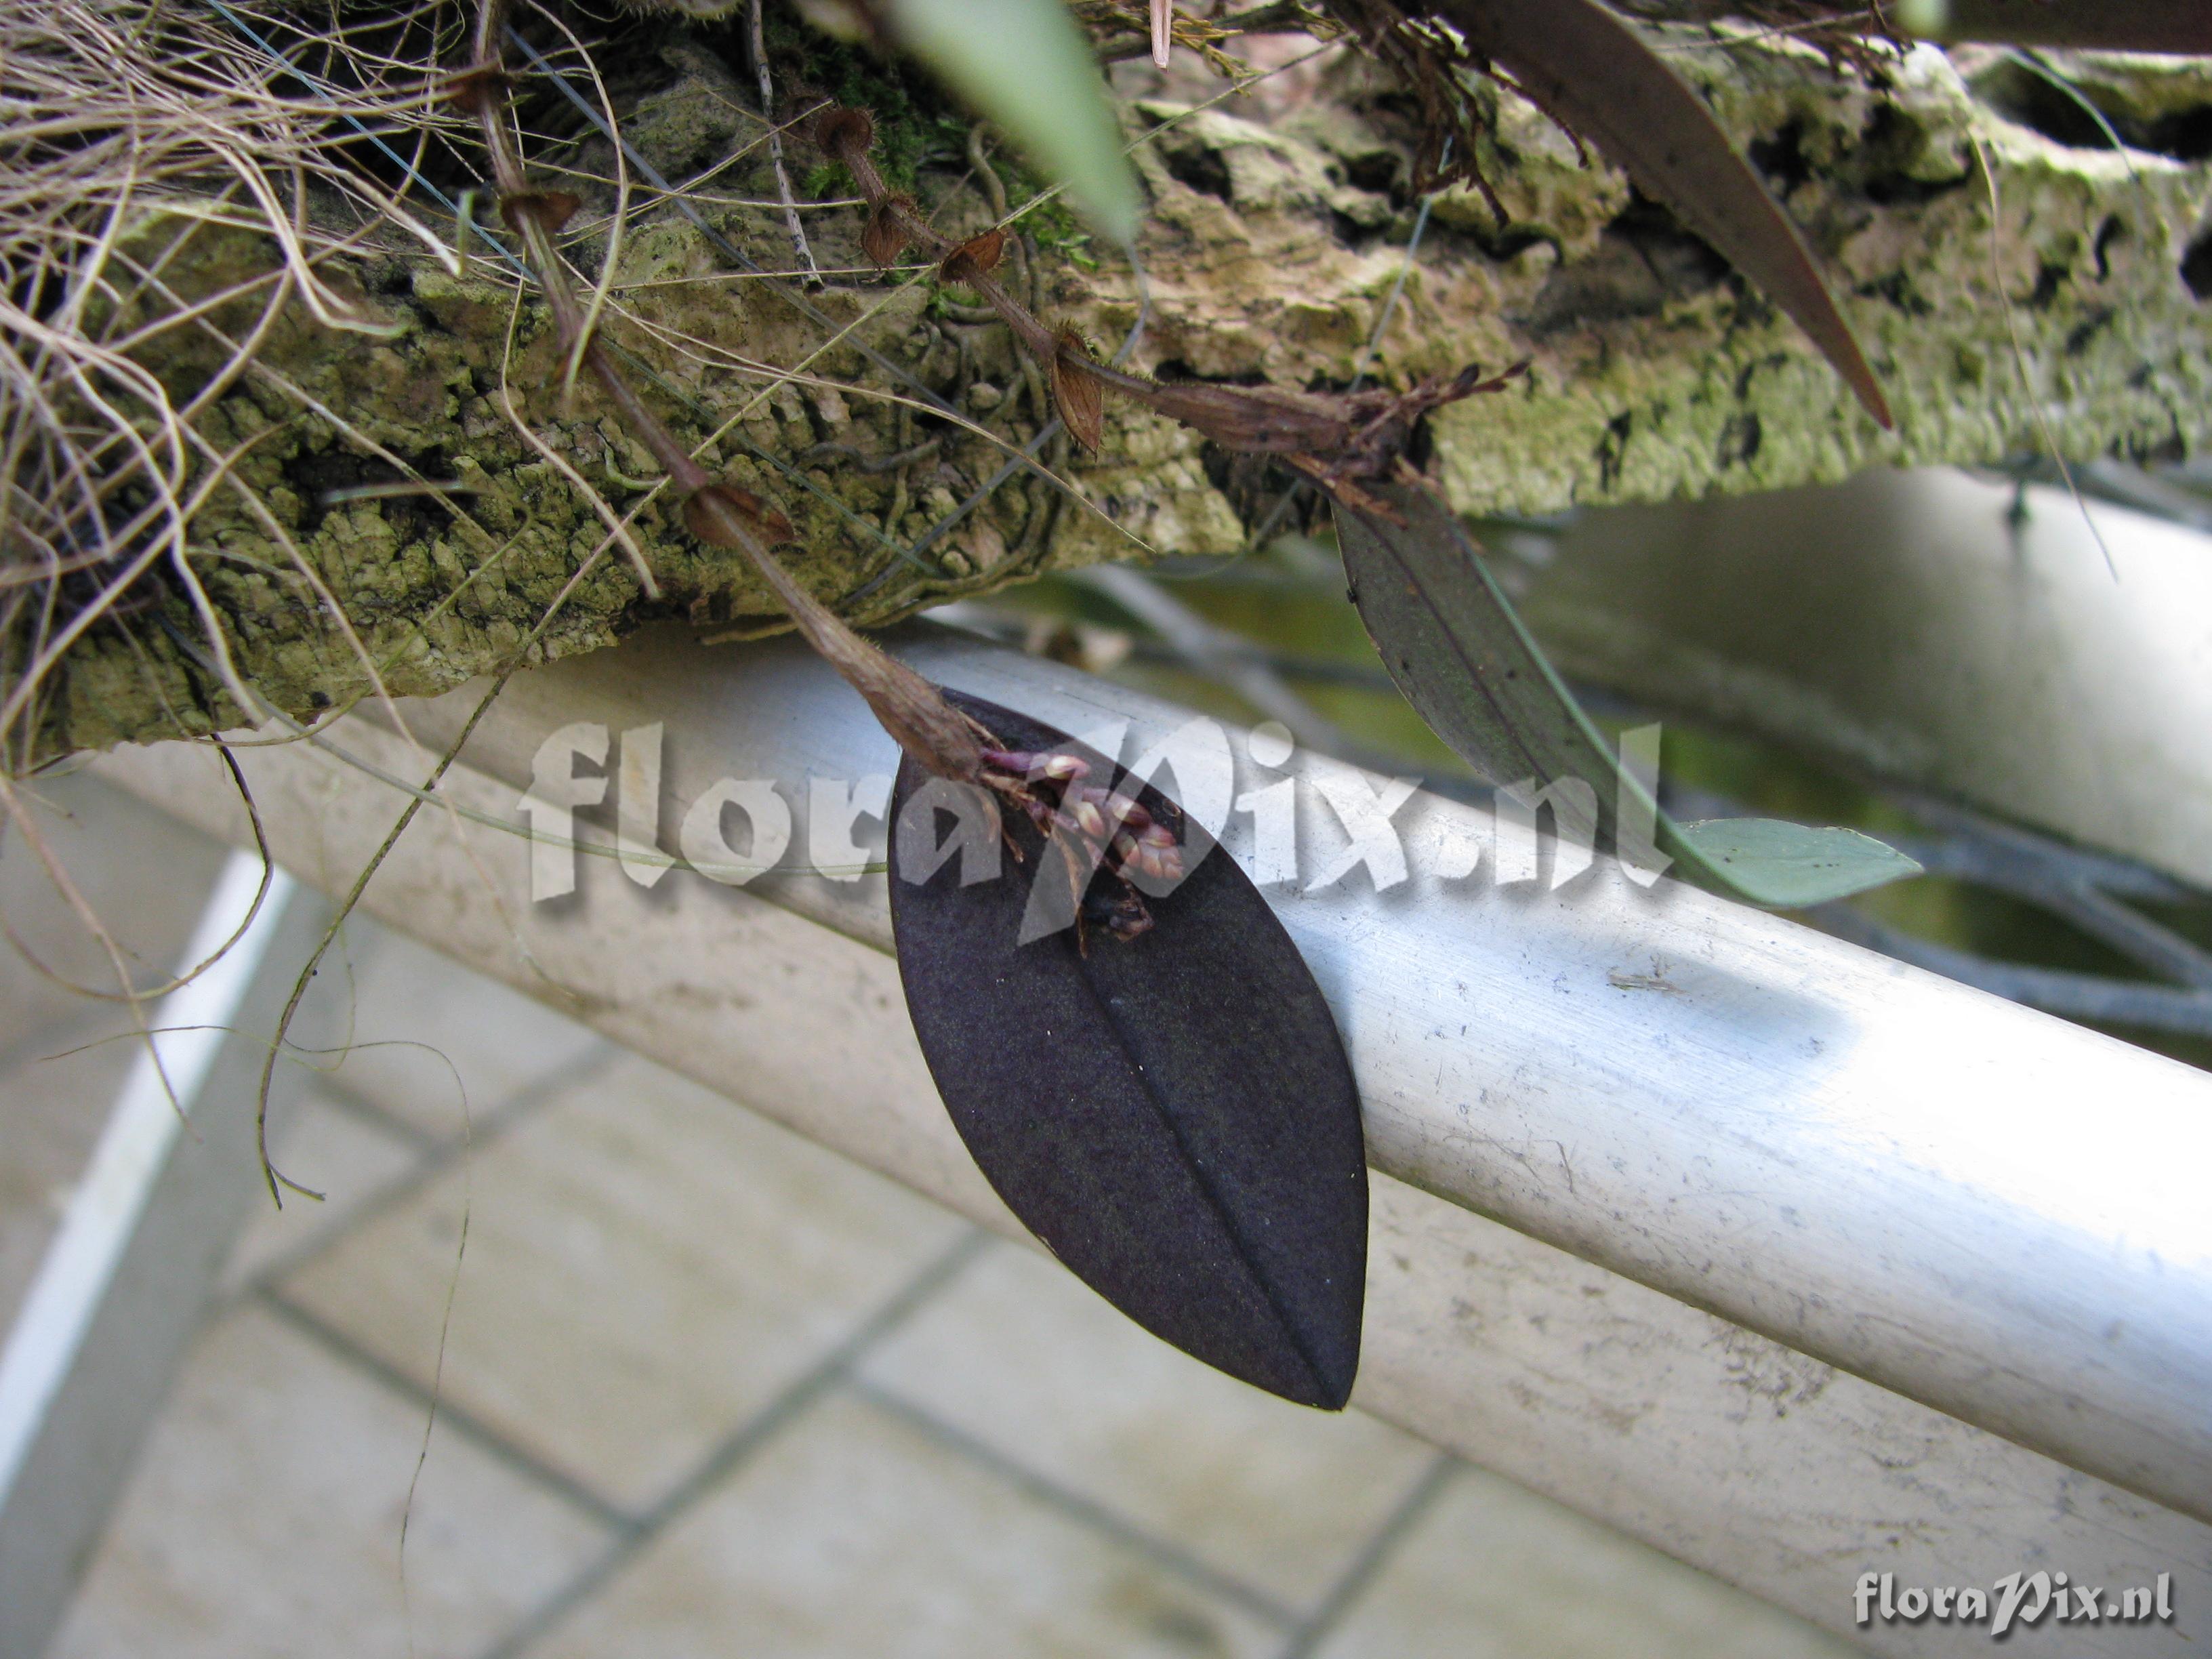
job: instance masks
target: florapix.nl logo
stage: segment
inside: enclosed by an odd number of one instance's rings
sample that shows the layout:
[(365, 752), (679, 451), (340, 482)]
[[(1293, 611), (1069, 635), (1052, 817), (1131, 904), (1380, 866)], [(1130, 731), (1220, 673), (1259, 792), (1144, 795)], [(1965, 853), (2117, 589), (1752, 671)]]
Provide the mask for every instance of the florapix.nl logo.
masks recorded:
[(1854, 1621), (1861, 1627), (1893, 1623), (1982, 1627), (1991, 1640), (2001, 1640), (2017, 1628), (2035, 1629), (2045, 1622), (2075, 1628), (2108, 1624), (2142, 1626), (2173, 1622), (2172, 1574), (2160, 1572), (2152, 1583), (2114, 1589), (2079, 1583), (2065, 1571), (2039, 1570), (2031, 1573), (2008, 1572), (1987, 1587), (1899, 1585), (1893, 1573), (1863, 1572), (1853, 1589)]
[[(1111, 758), (1127, 770), (1123, 799), (1147, 781), (1171, 793), (1183, 812), (1185, 843), (1181, 873), (1158, 880), (1160, 896), (1225, 842), (1257, 885), (1315, 894), (1361, 880), (1386, 895), (1420, 874), (1441, 882), (1557, 890), (1581, 879), (1598, 864), (1601, 816), (1595, 789), (1583, 779), (1522, 780), (1492, 791), (1486, 806), (1422, 798), (1418, 777), (1381, 778), (1322, 757), (1298, 757), (1289, 731), (1273, 721), (1236, 737), (1222, 723), (1200, 716), (1144, 744), (1124, 720), (1079, 732), (1066, 752)], [(615, 732), (605, 723), (574, 722), (549, 733), (534, 752), (531, 785), (519, 804), (531, 831), (532, 900), (556, 900), (577, 890), (579, 853), (609, 855), (631, 880), (649, 890), (676, 868), (721, 884), (742, 886), (767, 875), (809, 875), (848, 883), (887, 867), (917, 883), (957, 857), (963, 884), (995, 878), (1006, 850), (993, 804), (979, 788), (933, 779), (912, 794), (890, 824), (891, 775), (807, 775), (803, 780), (720, 775), (670, 802), (665, 727), (657, 721)], [(1659, 726), (1625, 732), (1620, 741), (1621, 781), (1611, 855), (1638, 886), (1651, 887), (1670, 862), (1654, 848)], [(1058, 890), (1039, 883), (1022, 936), (1031, 939), (1073, 923), (1073, 907), (1054, 904)], [(591, 813), (603, 826), (612, 805), (612, 839), (592, 838), (579, 815)], [(1409, 835), (1405, 809), (1419, 799), (1431, 809)]]

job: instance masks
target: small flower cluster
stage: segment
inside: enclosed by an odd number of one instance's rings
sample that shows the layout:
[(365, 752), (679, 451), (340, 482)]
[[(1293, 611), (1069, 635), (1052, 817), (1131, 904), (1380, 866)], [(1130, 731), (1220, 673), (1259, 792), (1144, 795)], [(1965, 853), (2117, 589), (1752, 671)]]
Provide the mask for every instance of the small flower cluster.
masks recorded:
[[(1057, 751), (1033, 752), (992, 748), (983, 751), (984, 781), (1022, 811), (1048, 844), (1057, 833), (1088, 854), (1068, 860), (1068, 877), (1077, 888), (1079, 917), (1097, 921), (1124, 943), (1150, 929), (1152, 921), (1132, 877), (1171, 885), (1186, 873), (1182, 849), (1173, 830), (1129, 793), (1109, 791), (1089, 781), (1091, 764), (1077, 756)], [(1081, 902), (1090, 872), (1102, 864), (1118, 878), (1121, 890), (1100, 901)], [(1019, 859), (1021, 850), (1008, 838), (1007, 846)]]

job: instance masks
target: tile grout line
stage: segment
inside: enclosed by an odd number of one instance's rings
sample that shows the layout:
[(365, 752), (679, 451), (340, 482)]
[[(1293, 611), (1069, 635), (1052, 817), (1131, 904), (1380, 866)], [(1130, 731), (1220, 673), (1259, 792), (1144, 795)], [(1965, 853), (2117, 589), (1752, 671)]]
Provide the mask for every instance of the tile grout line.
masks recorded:
[(1206, 1591), (1230, 1601), (1279, 1628), (1295, 1633), (1303, 1627), (1298, 1615), (1271, 1596), (1215, 1568), (1119, 1515), (1097, 1500), (1050, 1480), (880, 1384), (855, 1376), (848, 1385), (854, 1394), (965, 1459), (998, 1474), (1090, 1530), (1107, 1535)]
[(411, 1376), (363, 1346), (311, 1310), (289, 1299), (272, 1285), (257, 1285), (238, 1299), (256, 1301), (287, 1325), (355, 1370), (427, 1412), (434, 1407), (438, 1426), (449, 1429), (483, 1452), (563, 1500), (617, 1535), (627, 1535), (642, 1526), (641, 1517), (621, 1509), (573, 1477), (548, 1464), (449, 1398), (436, 1397)]
[(321, 1099), (349, 1117), (403, 1141), (419, 1156), (441, 1148), (448, 1139), (428, 1131), (380, 1103), (357, 1085), (342, 1079), (335, 1070), (329, 1073), (312, 1073), (307, 1097)]
[[(363, 1200), (356, 1213), (327, 1234), (281, 1252), (235, 1290), (210, 1304), (210, 1317), (260, 1292), (273, 1292), (276, 1283), (333, 1250), (356, 1231), (392, 1212), (465, 1157), (483, 1152), (509, 1131), (569, 1087), (586, 1082), (614, 1061), (615, 1050), (601, 1042), (569, 1068), (553, 1071), (524, 1084), (481, 1115), (472, 1114), (470, 1133), (440, 1140), (413, 1130), (414, 1164), (406, 1170)], [(360, 1114), (381, 1123), (386, 1115), (383, 1109), (364, 1103)], [(331, 1096), (333, 1103), (346, 1110), (354, 1109), (349, 1103)]]
[(1317, 1610), (1300, 1626), (1277, 1659), (1308, 1659), (1336, 1626), (1355, 1600), (1369, 1587), (1398, 1544), (1431, 1505), (1459, 1468), (1459, 1460), (1450, 1453), (1440, 1451), (1418, 1483), (1386, 1520), (1332, 1588)]
[[(333, 1104), (353, 1115), (383, 1128), (432, 1155), (449, 1159), (471, 1143), (579, 1084), (588, 1081), (612, 1064), (622, 1051), (606, 1039), (593, 1034), (593, 1042), (572, 1061), (526, 1078), (483, 1110), (465, 1108), (466, 1131), (443, 1135), (424, 1128), (380, 1101), (360, 1084), (342, 1079), (335, 1073), (317, 1079), (316, 1087)], [(404, 1043), (398, 1046), (426, 1048), (450, 1067), (453, 1063), (433, 1045)]]
[(819, 1362), (707, 1454), (684, 1479), (618, 1534), (601, 1559), (581, 1571), (479, 1655), (477, 1659), (515, 1659), (609, 1583), (669, 1526), (746, 1462), (755, 1452), (836, 1386), (848, 1380), (858, 1361), (955, 1279), (989, 1244), (991, 1235), (971, 1223), (957, 1240), (921, 1270)]
[(554, 1069), (520, 1085), (493, 1107), (473, 1118), (470, 1134), (439, 1140), (346, 1085), (342, 1091), (322, 1085), (319, 1091), (338, 1109), (401, 1133), (416, 1153), (413, 1165), (367, 1198), (343, 1226), (278, 1255), (234, 1289), (211, 1300), (204, 1323), (241, 1307), (257, 1304), (350, 1368), (427, 1411), (434, 1407), (439, 1419), (464, 1439), (617, 1535), (636, 1528), (640, 1520), (561, 1471), (548, 1465), (449, 1399), (434, 1399), (428, 1389), (281, 1290), (281, 1281), (332, 1249), (358, 1230), (405, 1202), (462, 1158), (484, 1150), (567, 1088), (598, 1075), (615, 1057), (612, 1048), (602, 1042), (566, 1069)]

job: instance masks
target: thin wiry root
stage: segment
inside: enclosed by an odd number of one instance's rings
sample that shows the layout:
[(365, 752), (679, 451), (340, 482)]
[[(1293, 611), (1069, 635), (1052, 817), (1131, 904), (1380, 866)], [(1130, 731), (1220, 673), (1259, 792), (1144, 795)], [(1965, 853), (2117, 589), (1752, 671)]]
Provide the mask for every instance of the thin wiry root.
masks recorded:
[[(135, 0), (17, 0), (0, 14), (0, 772), (24, 774), (41, 758), (37, 741), (54, 666), (88, 630), (125, 615), (131, 588), (161, 574), (191, 600), (206, 648), (234, 695), (240, 687), (219, 621), (195, 573), (190, 522), (239, 457), (210, 451), (191, 419), (246, 370), (266, 330), (290, 302), (327, 328), (376, 332), (387, 326), (343, 299), (320, 267), (386, 225), (459, 269), (453, 252), (344, 149), (367, 132), (413, 133), (418, 146), (458, 122), (427, 98), (424, 65), (371, 49), (364, 30), (334, 23), (319, 76), (254, 44), (259, 31), (280, 27), (246, 3), (227, 21), (196, 7), (152, 7)], [(148, 353), (246, 294), (236, 289), (179, 304), (162, 280), (195, 235), (242, 226), (268, 236), (282, 262), (259, 317), (189, 396), (179, 397), (143, 366)], [(152, 244), (148, 208), (189, 196), (198, 216)], [(343, 234), (306, 210), (309, 193), (351, 207), (356, 228)]]
[[(414, 179), (425, 152), (469, 125), (438, 95), (440, 7), (405, 14), (380, 8), (374, 31), (334, 15), (319, 27), (313, 58), (289, 57), (269, 44), (292, 24), (236, 0), (222, 12), (125, 0), (23, 0), (0, 11), (0, 824), (15, 828), (110, 962), (118, 989), (81, 988), (128, 1003), (143, 1037), (143, 1003), (191, 976), (147, 986), (26, 812), (17, 777), (34, 769), (54, 672), (75, 642), (106, 626), (137, 647), (135, 586), (158, 580), (190, 611), (181, 629), (158, 606), (152, 620), (252, 720), (273, 714), (235, 662), (225, 617), (205, 580), (192, 520), (217, 494), (230, 494), (276, 549), (412, 745), (385, 684), (385, 671), (421, 636), (373, 651), (296, 538), (237, 469), (253, 441), (216, 442), (195, 421), (244, 376), (423, 486), (482, 546), (483, 559), (446, 603), (501, 563), (515, 538), (490, 534), (447, 494), (258, 358), (268, 333), (290, 307), (328, 328), (376, 334), (389, 326), (347, 300), (325, 273), (331, 261), (397, 239), (423, 246), (455, 275), (461, 258), (400, 200), (409, 185), (382, 181), (356, 160), (364, 137)], [(188, 297), (171, 286), (197, 238), (240, 230), (264, 236), (277, 252), (277, 270)], [(216, 362), (178, 391), (144, 367), (186, 345), (203, 363), (211, 343)], [(586, 558), (514, 655), (524, 658), (599, 557)], [(428, 798), (459, 818), (433, 786), (410, 803), (403, 824)], [(305, 1190), (264, 1165), (273, 1191)], [(590, 298), (594, 314), (607, 302), (604, 278)], [(451, 752), (426, 766), (434, 786)], [(399, 37), (420, 50), (386, 50)]]

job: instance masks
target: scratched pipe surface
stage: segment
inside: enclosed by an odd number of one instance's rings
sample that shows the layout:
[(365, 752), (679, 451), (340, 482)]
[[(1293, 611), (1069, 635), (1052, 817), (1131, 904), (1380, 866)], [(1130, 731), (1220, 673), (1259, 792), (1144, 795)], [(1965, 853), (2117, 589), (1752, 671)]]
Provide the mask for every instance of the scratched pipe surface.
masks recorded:
[[(2192, 1069), (1670, 882), (1644, 892), (1606, 864), (1556, 894), (1436, 877), (1440, 860), (1488, 832), (1488, 815), (1423, 793), (1399, 813), (1413, 878), (1379, 898), (1364, 869), (1321, 893), (1268, 890), (1337, 1012), (1361, 1085), (1373, 1165), (1513, 1228), (2203, 1521), (2212, 1516), (2212, 1079)], [(788, 644), (707, 650), (672, 630), (517, 678), (465, 752), (474, 767), (520, 788), (541, 738), (569, 720), (665, 726), (664, 845), (688, 804), (720, 777), (778, 779), (797, 799), (794, 850), (808, 846), (804, 781), (890, 772), (896, 753), (854, 697), (806, 652)], [(897, 637), (902, 654), (935, 678), (1081, 733), (1123, 717), (1145, 744), (1188, 720), (1188, 711), (945, 629), (917, 626)], [(749, 890), (867, 943), (889, 947), (883, 876), (850, 883), (776, 875)], [(1344, 838), (1318, 797), (1300, 799), (1306, 869), (1322, 868)], [(428, 741), (455, 730), (473, 697), (465, 690), (412, 713)], [(1310, 779), (1359, 775), (1328, 759), (1298, 757), (1288, 769)], [(1253, 820), (1236, 814), (1224, 843), (1243, 857)], [(1239, 789), (1273, 781), (1245, 757), (1237, 734)]]
[[(1937, 1622), (1856, 1626), (1851, 1592), (1862, 1572), (1892, 1572), (1899, 1586), (1984, 1585), (2044, 1567), (2114, 1591), (2172, 1575), (2174, 1623), (2015, 1630), (2010, 1648), (2066, 1659), (2201, 1651), (2212, 1527), (1929, 1407), (1412, 1186), (1376, 1176), (1366, 1349), (1354, 1403), (1899, 1659), (1931, 1659), (1985, 1638)], [(1679, 899), (1655, 922), (1631, 896), (1600, 899), (1649, 980), (1658, 952), (1673, 993), (1603, 984), (1617, 1008), (1659, 1007), (1633, 1030), (1577, 987), (1589, 962), (1613, 957), (1543, 907), (1488, 896), (1483, 917), (1416, 895), (1450, 924), (1407, 953), (1374, 954), (1407, 920), (1356, 892), (1341, 908), (1370, 938), (1348, 941), (1316, 899), (1288, 907), (1353, 1034), (1382, 1157), (1409, 1170), (1429, 1146), (1425, 1185), (1462, 1187), (1547, 1216), (1609, 1189), (1622, 1224), (1686, 1238), (1727, 1174), (1773, 1209), (1811, 1205), (1814, 1175), (1778, 1140), (1778, 1122), (1844, 1120), (1872, 1070), (1826, 1076), (1819, 1096), (1714, 1120), (1711, 1024), (1742, 1020), (1729, 1048), (1752, 1070), (1792, 1020), (1850, 1029), (1866, 1020), (1887, 967), (1788, 927), (1723, 928), (1729, 911)], [(532, 905), (524, 843), (481, 828), (461, 858), (445, 815), (429, 811), (401, 840), (368, 890), (367, 906), (394, 925), (1001, 1231), (1019, 1232), (958, 1143), (920, 1057), (883, 941), (881, 882), (723, 888), (678, 875), (646, 892), (605, 860), (584, 860), (573, 898)], [(803, 797), (806, 772), (837, 778), (891, 757), (851, 697), (790, 649), (702, 653), (662, 637), (528, 681), (489, 722), (477, 761), (447, 775), (455, 799), (507, 822), (539, 734), (570, 720), (668, 726), (664, 841), (706, 776), (773, 776)], [(343, 889), (388, 831), (398, 798), (318, 750), (294, 744), (240, 751), (278, 857), (330, 888)], [(167, 745), (118, 752), (100, 763), (115, 780), (236, 842), (246, 826), (211, 751)], [(1081, 720), (1099, 704), (1164, 711), (1060, 670), (919, 637), (942, 673)], [(1877, 1229), (1921, 1234), (1892, 1258), (1924, 1261), (1959, 1212), (1929, 1207), (1919, 1221), (1883, 1200), (1837, 1235), (1820, 1280), (1881, 1286), (1887, 1264), (1863, 1256)], [(1988, 1045), (2030, 1073), (2078, 1033), (1971, 998), (1959, 1045)], [(1706, 1253), (1778, 1298), (1788, 1237)], [(354, 720), (338, 729), (351, 750), (396, 774), (426, 769), (387, 732)], [(1454, 1043), (1482, 1054), (1486, 1079), (1440, 1091), (1432, 1052)], [(1611, 1080), (1590, 1085), (1551, 1048), (1610, 1041)], [(1741, 986), (1779, 961), (1780, 1012), (1748, 1018)], [(1590, 1091), (1552, 1146), (1531, 1114), (1571, 1086)], [(1437, 1039), (1436, 1000), (1479, 987), (1481, 1008)], [(2119, 1292), (2134, 1310), (2191, 1293), (2172, 1279)], [(1895, 1343), (1876, 1356), (1894, 1371), (1926, 1370), (1925, 1346)], [(1455, 1124), (1462, 1098), (1475, 1130), (1417, 1133), (1423, 1111)], [(1395, 963), (1392, 995), (1366, 996), (1371, 961)], [(2125, 1085), (2125, 1054), (2097, 1044), (2102, 1077)], [(455, 715), (417, 704), (407, 714), (427, 736)], [(1635, 1170), (1657, 1167), (1650, 1197), (1620, 1200)], [(2048, 1223), (2011, 1218), (2008, 1239), (2041, 1236)], [(2016, 1352), (2048, 1366), (2052, 1352), (2024, 1338)], [(1958, 1388), (1963, 1413), (1987, 1415), (1975, 1389)], [(1720, 1005), (1693, 1021), (1682, 1001), (1703, 996)], [(1641, 1120), (1665, 1112), (1677, 1146)], [(1637, 1251), (1612, 1252), (1648, 1279)]]

